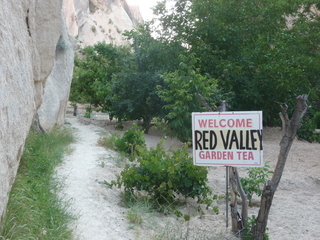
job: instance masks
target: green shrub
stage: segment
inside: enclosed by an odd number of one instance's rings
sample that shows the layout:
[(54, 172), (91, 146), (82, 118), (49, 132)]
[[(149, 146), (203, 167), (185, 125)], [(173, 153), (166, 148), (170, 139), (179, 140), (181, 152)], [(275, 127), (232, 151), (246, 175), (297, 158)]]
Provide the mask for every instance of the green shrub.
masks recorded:
[(264, 166), (265, 167), (259, 167), (247, 168), (248, 173), (248, 177), (246, 178), (240, 178), (241, 183), (244, 190), (247, 195), (249, 201), (249, 205), (251, 205), (252, 198), (253, 194), (255, 194), (260, 197), (262, 193), (261, 185), (266, 182), (270, 174), (274, 173), (273, 172), (269, 170), (271, 166), (267, 165), (267, 161)]
[[(213, 193), (207, 185), (207, 168), (193, 165), (193, 162), (187, 150), (187, 146), (182, 149), (175, 150), (171, 153), (167, 153), (162, 146), (162, 141), (156, 147), (149, 150), (140, 146), (138, 148), (139, 154), (136, 158), (135, 162), (127, 165), (120, 175), (117, 182), (113, 182), (113, 184), (117, 184), (119, 187), (124, 186), (125, 192), (132, 193), (136, 191), (146, 191), (148, 196), (155, 202), (161, 205), (165, 203), (170, 205), (176, 201), (179, 196), (189, 197), (197, 199), (197, 203), (204, 203), (211, 206), (212, 200), (208, 197)], [(172, 208), (176, 214), (182, 216), (173, 206)]]
[(297, 135), (299, 139), (301, 139), (305, 140), (309, 142), (320, 142), (320, 133), (316, 133), (315, 130), (317, 127), (317, 125), (318, 115), (315, 115), (315, 118), (313, 118), (305, 117), (302, 121), (301, 126), (297, 132)]
[(145, 140), (143, 136), (144, 132), (144, 131), (139, 130), (138, 125), (134, 123), (131, 129), (126, 130), (122, 138), (119, 138), (115, 139), (115, 145), (117, 150), (121, 152), (132, 154), (133, 154), (136, 148), (136, 146), (145, 146)]

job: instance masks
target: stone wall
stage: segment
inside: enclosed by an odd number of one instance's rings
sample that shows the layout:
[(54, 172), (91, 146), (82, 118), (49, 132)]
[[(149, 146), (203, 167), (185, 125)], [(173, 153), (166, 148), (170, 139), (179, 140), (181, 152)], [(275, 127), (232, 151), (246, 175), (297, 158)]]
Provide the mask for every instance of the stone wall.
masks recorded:
[(24, 144), (34, 117), (41, 104), (46, 80), (52, 71), (55, 61), (55, 57), (57, 53), (56, 48), (58, 42), (61, 35), (61, 16), (62, 2), (59, 0), (49, 1), (37, 0), (20, 0), (18, 1), (2, 1), (0, 12), (0, 56), (1, 54), (0, 63), (0, 216), (2, 220), (8, 199), (8, 195), (15, 178), (20, 158), (23, 152)]

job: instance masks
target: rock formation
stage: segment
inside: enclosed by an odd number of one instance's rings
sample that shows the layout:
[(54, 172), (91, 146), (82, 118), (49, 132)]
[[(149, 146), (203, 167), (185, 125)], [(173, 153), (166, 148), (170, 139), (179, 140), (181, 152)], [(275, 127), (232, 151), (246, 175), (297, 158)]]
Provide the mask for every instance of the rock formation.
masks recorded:
[(56, 124), (63, 124), (72, 76), (74, 51), (76, 42), (70, 35), (75, 36), (85, 45), (89, 45), (102, 41), (119, 45), (126, 43), (121, 34), (126, 30), (130, 30), (143, 20), (138, 9), (131, 7), (123, 0), (56, 0), (52, 1), (34, 0), (22, 0), (18, 1), (2, 1), (0, 13), (0, 52), (1, 56), (0, 61), (0, 223), (3, 217), (8, 200), (8, 196), (15, 178), (21, 156), (24, 148), (25, 140), (35, 116), (39, 116), (40, 123), (47, 132)]
[(138, 26), (139, 23), (144, 23), (138, 7), (128, 5), (126, 1), (127, 0), (70, 0), (64, 3), (63, 7), (66, 15), (67, 27), (70, 35), (77, 37), (82, 46), (92, 45), (98, 42), (112, 43), (118, 45), (127, 44), (127, 42), (122, 35), (125, 30), (130, 30)]
[(24, 144), (34, 117), (41, 104), (46, 81), (52, 70), (55, 63), (56, 50), (57, 44), (61, 35), (61, 24), (62, 20), (61, 16), (62, 2), (59, 0), (51, 1), (29, 0), (23, 0), (19, 1), (3, 1), (1, 5), (0, 16), (1, 21), (0, 26), (0, 37), (1, 41), (0, 50), (1, 59), (0, 60), (0, 215), (2, 219), (8, 199), (8, 194), (14, 181), (21, 156), (24, 148)]
[[(55, 62), (51, 73), (47, 79), (42, 103), (38, 111), (39, 117), (39, 121), (42, 127), (45, 131), (49, 131), (53, 128), (55, 124), (62, 125), (64, 124), (65, 116), (69, 95), (72, 78), (74, 62), (74, 56), (76, 44), (76, 40), (72, 37), (68, 35), (66, 26), (65, 21), (61, 21), (61, 28), (62, 32), (58, 41), (55, 54)], [(61, 18), (65, 19), (63, 12)]]

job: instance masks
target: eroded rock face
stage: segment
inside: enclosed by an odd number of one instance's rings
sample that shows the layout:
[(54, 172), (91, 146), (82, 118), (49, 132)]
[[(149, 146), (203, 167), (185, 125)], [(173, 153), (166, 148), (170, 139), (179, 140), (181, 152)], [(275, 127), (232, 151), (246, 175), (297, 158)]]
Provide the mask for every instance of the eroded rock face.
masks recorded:
[(8, 199), (8, 194), (14, 181), (22, 152), (24, 147), (24, 143), (37, 110), (41, 104), (45, 83), (53, 68), (56, 54), (56, 46), (61, 35), (61, 16), (62, 2), (59, 0), (52, 1), (32, 0), (22, 0), (18, 1), (4, 1), (1, 3), (0, 16), (0, 56), (0, 158), (0, 215), (2, 219)]
[(93, 45), (98, 42), (103, 42), (119, 45), (127, 44), (128, 42), (123, 38), (122, 34), (127, 30), (131, 30), (139, 25), (139, 23), (144, 23), (140, 12), (138, 8), (127, 4), (126, 0), (70, 0), (65, 2), (63, 6), (66, 16), (67, 25), (70, 36), (71, 35), (78, 38), (79, 42), (83, 46)]
[[(38, 111), (40, 124), (45, 131), (49, 131), (53, 128), (55, 124), (60, 125), (64, 125), (65, 116), (69, 95), (72, 78), (74, 62), (74, 56), (76, 45), (76, 41), (72, 36), (68, 35), (66, 26), (65, 21), (61, 21), (61, 26), (62, 32), (57, 45), (55, 55), (55, 61), (52, 72), (47, 79), (44, 91), (43, 101)], [(64, 18), (64, 14), (62, 12), (61, 18)]]

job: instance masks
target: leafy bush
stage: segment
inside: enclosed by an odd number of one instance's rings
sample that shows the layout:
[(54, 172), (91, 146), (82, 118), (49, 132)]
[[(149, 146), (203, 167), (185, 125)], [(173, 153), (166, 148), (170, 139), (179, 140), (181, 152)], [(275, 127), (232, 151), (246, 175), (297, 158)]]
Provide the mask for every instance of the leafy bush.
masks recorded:
[(138, 125), (134, 123), (131, 129), (126, 130), (122, 138), (116, 138), (115, 140), (115, 144), (116, 148), (118, 151), (132, 154), (134, 153), (136, 146), (145, 146), (145, 140), (143, 136), (144, 132), (144, 131), (139, 130)]
[(166, 73), (162, 75), (167, 86), (166, 88), (159, 86), (158, 89), (158, 94), (165, 103), (164, 108), (170, 112), (165, 117), (168, 127), (171, 131), (171, 135), (177, 137), (182, 143), (191, 143), (192, 134), (190, 126), (191, 126), (191, 113), (205, 111), (205, 110), (198, 98), (198, 94), (201, 94), (210, 105), (213, 106), (211, 100), (213, 97), (216, 86), (217, 80), (213, 79), (206, 75), (202, 75), (199, 69), (195, 67), (199, 60), (193, 53), (189, 55), (180, 55), (179, 60), (181, 61), (180, 65), (180, 69), (173, 72)]
[[(118, 185), (118, 187), (124, 186), (126, 192), (133, 193), (136, 191), (146, 191), (148, 196), (157, 203), (160, 204), (166, 203), (170, 205), (180, 196), (196, 198), (198, 203), (205, 203), (208, 207), (213, 201), (208, 197), (213, 193), (207, 185), (207, 168), (193, 165), (192, 159), (190, 157), (186, 147), (176, 150), (171, 153), (166, 153), (162, 146), (162, 141), (156, 147), (149, 150), (140, 146), (138, 147), (139, 155), (134, 163), (128, 164), (122, 172), (117, 181), (112, 183)], [(180, 213), (173, 207), (176, 214)]]
[(316, 133), (315, 130), (317, 127), (317, 122), (319, 117), (320, 119), (319, 114), (312, 118), (306, 117), (302, 120), (302, 124), (300, 128), (297, 133), (299, 139), (301, 139), (305, 140), (309, 142), (315, 142), (313, 141), (320, 142), (320, 133)]
[(268, 161), (264, 167), (258, 167), (248, 168), (248, 178), (240, 178), (241, 183), (244, 190), (247, 195), (249, 201), (249, 205), (251, 205), (252, 197), (254, 193), (258, 196), (261, 196), (262, 192), (261, 187), (262, 184), (266, 182), (270, 174), (274, 173), (273, 172), (269, 170), (271, 166), (267, 165)]

